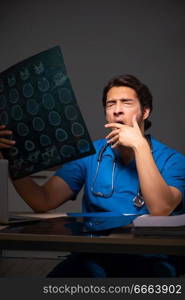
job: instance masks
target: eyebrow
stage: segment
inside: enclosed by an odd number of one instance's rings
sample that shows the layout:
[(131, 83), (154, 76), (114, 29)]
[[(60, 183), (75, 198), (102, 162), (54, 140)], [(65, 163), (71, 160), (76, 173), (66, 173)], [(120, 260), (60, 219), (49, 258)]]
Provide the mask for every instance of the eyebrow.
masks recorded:
[(133, 101), (136, 99), (126, 98), (122, 98), (120, 99), (107, 99), (106, 102), (117, 101)]

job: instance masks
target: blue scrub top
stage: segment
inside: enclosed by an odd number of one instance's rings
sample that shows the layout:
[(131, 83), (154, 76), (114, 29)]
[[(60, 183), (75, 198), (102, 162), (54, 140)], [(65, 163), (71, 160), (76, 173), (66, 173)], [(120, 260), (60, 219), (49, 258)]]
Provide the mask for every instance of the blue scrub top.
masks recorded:
[[(102, 139), (94, 142), (94, 146), (96, 150), (96, 154), (64, 164), (54, 175), (61, 177), (70, 187), (75, 194), (75, 199), (77, 194), (85, 184), (82, 205), (82, 213), (95, 212), (113, 212), (131, 214), (144, 214), (149, 213), (145, 204), (142, 208), (138, 208), (133, 205), (133, 198), (137, 195), (139, 188), (138, 176), (135, 162), (134, 160), (127, 165), (123, 165), (116, 153), (110, 146), (107, 147), (103, 154), (99, 170), (95, 183), (93, 184), (97, 168), (97, 161), (101, 150), (107, 143), (105, 139)], [(168, 185), (176, 187), (182, 194), (183, 198), (182, 202), (173, 213), (176, 214), (185, 213), (185, 156), (154, 139), (149, 135), (150, 142), (154, 160), (163, 178)], [(114, 182), (114, 187), (112, 195), (108, 198), (101, 197), (93, 194), (91, 190), (92, 184), (94, 192), (100, 192), (106, 194), (111, 192), (113, 165), (115, 157), (116, 156), (116, 160)]]

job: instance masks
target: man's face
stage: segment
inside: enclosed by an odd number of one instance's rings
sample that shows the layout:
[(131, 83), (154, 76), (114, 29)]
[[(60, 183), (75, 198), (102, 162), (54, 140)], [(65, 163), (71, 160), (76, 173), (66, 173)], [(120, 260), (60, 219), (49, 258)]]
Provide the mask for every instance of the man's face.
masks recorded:
[(146, 119), (147, 118), (149, 113), (149, 109), (144, 109), (142, 113), (140, 102), (136, 93), (134, 89), (133, 89), (129, 87), (122, 86), (118, 87), (113, 87), (108, 91), (107, 96), (105, 111), (106, 113), (106, 119), (108, 123), (121, 123), (127, 125), (132, 126), (132, 119), (135, 114), (136, 118), (140, 128), (144, 128), (144, 119)]

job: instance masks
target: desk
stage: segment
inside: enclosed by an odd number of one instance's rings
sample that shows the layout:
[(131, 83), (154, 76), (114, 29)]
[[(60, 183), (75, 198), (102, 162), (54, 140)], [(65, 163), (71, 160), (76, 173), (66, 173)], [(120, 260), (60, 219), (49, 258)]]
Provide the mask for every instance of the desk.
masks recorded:
[(0, 230), (0, 249), (15, 250), (25, 250), (48, 251), (90, 252), (99, 253), (118, 253), (141, 254), (146, 254), (153, 253), (175, 255), (185, 255), (185, 237), (180, 237), (176, 238), (172, 237), (151, 237), (135, 236), (130, 227), (124, 227), (113, 229), (110, 231), (100, 232), (98, 235), (84, 232), (81, 232), (81, 224), (78, 218), (64, 216), (66, 217), (61, 217), (46, 219), (30, 224), (21, 224), (10, 227), (10, 226)]

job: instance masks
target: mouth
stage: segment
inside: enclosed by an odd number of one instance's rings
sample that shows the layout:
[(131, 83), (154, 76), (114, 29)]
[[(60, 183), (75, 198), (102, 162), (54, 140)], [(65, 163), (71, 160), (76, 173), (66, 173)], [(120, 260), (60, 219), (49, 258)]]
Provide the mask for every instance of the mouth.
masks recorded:
[(114, 121), (117, 123), (124, 125), (124, 122), (120, 121)]

